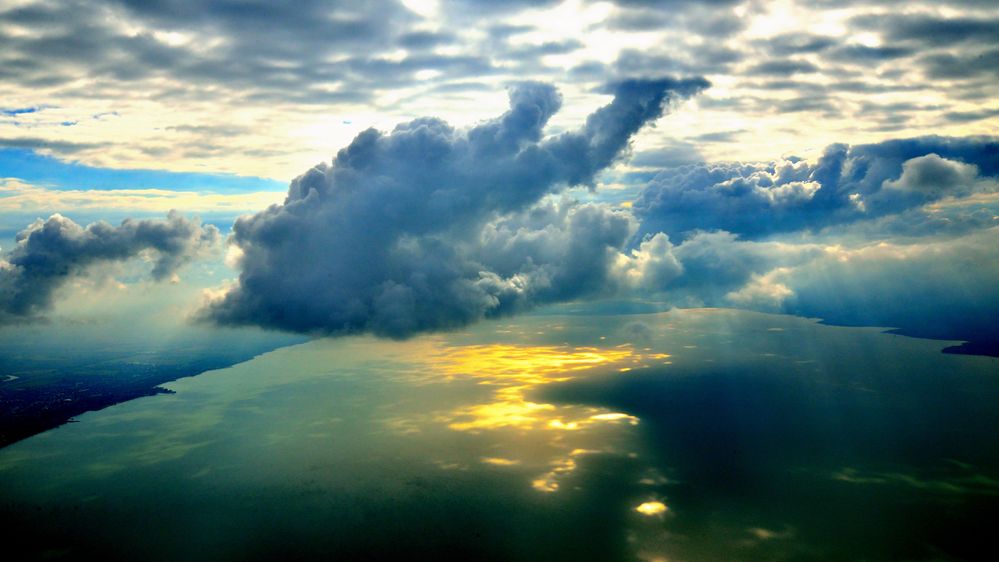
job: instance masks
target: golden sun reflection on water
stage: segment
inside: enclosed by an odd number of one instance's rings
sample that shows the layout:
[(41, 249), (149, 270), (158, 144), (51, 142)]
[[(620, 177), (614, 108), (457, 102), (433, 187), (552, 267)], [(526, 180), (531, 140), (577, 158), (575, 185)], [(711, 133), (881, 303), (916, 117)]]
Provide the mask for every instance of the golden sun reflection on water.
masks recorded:
[(639, 422), (635, 416), (596, 407), (541, 402), (531, 396), (541, 386), (597, 375), (629, 376), (624, 374), (634, 368), (663, 362), (670, 355), (628, 345), (605, 348), (563, 345), (538, 346), (503, 344), (488, 345), (440, 346), (433, 353), (433, 370), (453, 381), (469, 380), (492, 389), (488, 400), (458, 407), (438, 414), (434, 419), (455, 431), (490, 435), (498, 454), (481, 458), (479, 462), (496, 467), (521, 466), (542, 471), (529, 482), (535, 490), (549, 493), (559, 491), (561, 481), (576, 470), (580, 456), (608, 452), (627, 453), (628, 439), (621, 439), (620, 431)]
[(475, 379), (479, 384), (497, 387), (490, 402), (464, 407), (452, 412), (447, 420), (452, 429), (464, 431), (504, 428), (531, 430), (545, 429), (567, 431), (578, 430), (595, 423), (624, 421), (634, 424), (638, 419), (626, 414), (591, 408), (560, 406), (528, 400), (527, 394), (539, 386), (573, 380), (585, 372), (592, 374), (605, 371), (599, 368), (611, 368), (622, 372), (651, 361), (669, 358), (668, 354), (639, 351), (629, 345), (606, 349), (591, 347), (553, 346), (520, 346), (504, 344), (500, 345), (474, 345), (443, 348), (438, 355), (437, 368), (451, 378), (467, 377)]
[(647, 516), (654, 516), (663, 514), (667, 511), (667, 507), (662, 502), (656, 501), (649, 501), (641, 504), (635, 508), (635, 511)]

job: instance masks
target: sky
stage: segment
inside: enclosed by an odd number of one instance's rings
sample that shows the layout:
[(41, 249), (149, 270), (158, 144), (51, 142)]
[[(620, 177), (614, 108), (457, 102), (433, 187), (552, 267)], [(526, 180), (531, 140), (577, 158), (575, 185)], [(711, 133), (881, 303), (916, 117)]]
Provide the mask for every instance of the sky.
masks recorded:
[(299, 0), (0, 0), (0, 403), (22, 437), (86, 411), (77, 421), (3, 447), (0, 460), (0, 527), (19, 529), (12, 550), (75, 556), (91, 545), (105, 558), (228, 558), (351, 548), (395, 558), (413, 545), (481, 558), (808, 559), (976, 558), (976, 541), (996, 515), (999, 318), (999, 7), (995, 0)]
[(107, 1), (0, 1), (0, 331), (37, 322), (160, 315), (166, 299), (178, 325), (252, 326), (313, 335), (371, 334), (400, 339), (557, 305), (641, 302), (657, 307), (732, 307), (821, 318), (831, 323), (899, 328), (905, 334), (956, 340), (999, 341), (993, 319), (999, 310), (999, 125), (999, 7), (988, 1), (915, 2), (678, 0), (393, 2)]

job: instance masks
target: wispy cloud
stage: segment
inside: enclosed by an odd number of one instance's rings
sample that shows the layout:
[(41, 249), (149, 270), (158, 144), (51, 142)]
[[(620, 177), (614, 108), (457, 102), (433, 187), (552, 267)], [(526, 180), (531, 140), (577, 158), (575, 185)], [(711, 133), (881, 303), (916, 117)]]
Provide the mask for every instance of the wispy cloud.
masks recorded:
[(188, 212), (238, 214), (254, 212), (269, 205), (280, 203), (284, 198), (284, 193), (269, 191), (226, 194), (222, 193), (179, 191), (163, 189), (82, 190), (66, 189), (49, 189), (17, 180), (0, 178), (0, 214), (22, 215), (27, 214), (45, 215), (56, 212), (68, 215), (84, 212), (91, 214), (162, 214), (172, 209), (183, 209)]

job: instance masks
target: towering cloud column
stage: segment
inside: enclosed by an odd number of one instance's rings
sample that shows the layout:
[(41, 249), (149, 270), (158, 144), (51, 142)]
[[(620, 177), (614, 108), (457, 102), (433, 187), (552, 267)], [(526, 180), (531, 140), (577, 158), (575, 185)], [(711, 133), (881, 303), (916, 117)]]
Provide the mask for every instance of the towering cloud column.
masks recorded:
[[(634, 80), (613, 85), (614, 101), (590, 115), (582, 129), (545, 138), (544, 127), (561, 106), (561, 97), (553, 87), (530, 82), (512, 89), (508, 113), (468, 130), (457, 130), (437, 118), (424, 118), (400, 125), (388, 135), (372, 129), (362, 132), (327, 165), (317, 166), (292, 182), (285, 203), (236, 221), (230, 242), (242, 250), (239, 281), (222, 297), (207, 304), (202, 317), (220, 324), (251, 324), (295, 331), (340, 334), (369, 331), (395, 337), (460, 326), (487, 316), (509, 312), (579, 293), (574, 287), (597, 287), (599, 283), (582, 276), (604, 276), (614, 262), (607, 249), (619, 247), (634, 230), (631, 218), (603, 208), (577, 207), (558, 210), (534, 208), (544, 197), (570, 186), (592, 184), (596, 174), (614, 162), (638, 130), (661, 116), (670, 103), (694, 95), (709, 85), (705, 80)], [(483, 252), (485, 245), (496, 246), (498, 232), (507, 233), (504, 251)], [(532, 212), (539, 216), (549, 213), (553, 222), (530, 226)], [(526, 227), (535, 232), (530, 236), (514, 236)], [(523, 253), (511, 256), (514, 247)]]

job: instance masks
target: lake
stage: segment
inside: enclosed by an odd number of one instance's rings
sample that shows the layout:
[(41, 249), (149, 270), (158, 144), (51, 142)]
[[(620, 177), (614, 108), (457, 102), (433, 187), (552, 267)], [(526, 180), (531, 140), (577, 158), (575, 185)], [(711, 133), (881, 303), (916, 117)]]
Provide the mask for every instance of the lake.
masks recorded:
[(0, 450), (0, 519), (9, 538), (6, 549), (18, 558), (186, 560), (455, 558), (468, 559), (685, 560), (988, 559), (979, 542), (999, 519), (999, 371), (995, 358), (940, 354), (951, 342), (907, 338), (872, 328), (832, 327), (801, 318), (717, 309), (690, 309), (651, 314), (600, 316), (547, 314), (482, 323), (464, 332), (393, 341), (362, 337), (319, 339), (264, 354), (244, 363), (165, 384), (172, 392), (118, 404)]

